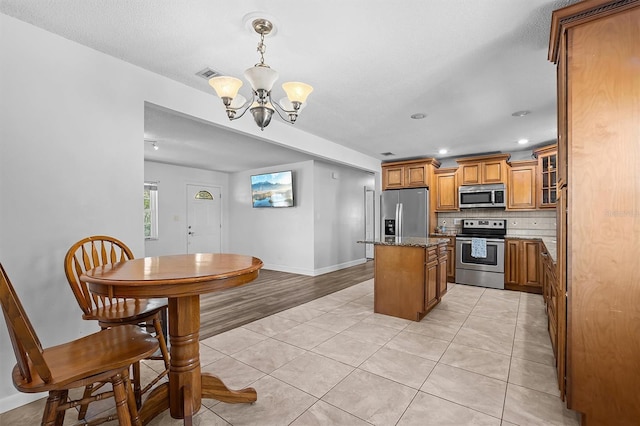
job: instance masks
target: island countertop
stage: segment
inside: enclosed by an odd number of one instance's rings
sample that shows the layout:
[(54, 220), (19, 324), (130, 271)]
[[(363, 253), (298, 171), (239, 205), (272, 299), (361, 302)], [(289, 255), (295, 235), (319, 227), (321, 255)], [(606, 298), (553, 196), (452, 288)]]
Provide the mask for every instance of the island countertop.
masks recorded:
[(384, 237), (383, 239), (377, 240), (366, 240), (356, 241), (360, 243), (390, 246), (419, 247), (430, 247), (448, 243), (448, 239), (440, 238), (412, 237)]

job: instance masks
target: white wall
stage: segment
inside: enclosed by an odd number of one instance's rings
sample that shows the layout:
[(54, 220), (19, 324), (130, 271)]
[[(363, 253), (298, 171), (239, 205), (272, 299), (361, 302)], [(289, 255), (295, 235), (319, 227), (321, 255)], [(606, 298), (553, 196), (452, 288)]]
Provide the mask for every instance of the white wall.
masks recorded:
[[(197, 90), (103, 54), (0, 13), (0, 260), (13, 281), (44, 347), (70, 340), (97, 328), (96, 324), (82, 320), (63, 273), (63, 260), (66, 249), (77, 240), (94, 233), (111, 234), (125, 241), (138, 257), (144, 254), (141, 193), (144, 180), (144, 103), (149, 102), (231, 128), (222, 108), (213, 108), (217, 103), (215, 95)], [(302, 150), (326, 158), (333, 158), (366, 170), (379, 171), (380, 161), (276, 122), (269, 125), (269, 134), (262, 132), (249, 120), (238, 120), (234, 126), (237, 131), (259, 135), (263, 139)], [(6, 331), (0, 331), (0, 413), (34, 398), (17, 392), (11, 382), (11, 370), (15, 362)], [(7, 329), (0, 318), (0, 328)]]
[[(314, 201), (314, 161), (307, 161), (266, 168), (257, 169), (231, 174), (229, 183), (230, 189), (229, 201), (231, 214), (229, 219), (230, 231), (230, 252), (255, 256), (263, 261), (266, 269), (309, 275), (313, 275), (314, 267), (314, 228), (313, 223)], [(252, 208), (250, 175), (292, 170), (294, 187), (294, 207), (286, 208)]]
[[(143, 230), (140, 225), (143, 209), (141, 198), (143, 179), (143, 103), (128, 70), (120, 61), (56, 37), (0, 14), (0, 46), (2, 54), (0, 62), (0, 127), (1, 131), (0, 166), (0, 258), (44, 346), (50, 346), (98, 330), (96, 322), (84, 321), (64, 275), (63, 262), (66, 251), (75, 241), (92, 234), (109, 234), (124, 240), (138, 257), (143, 254)], [(15, 362), (4, 321), (0, 319), (0, 410), (4, 411), (34, 397), (17, 394), (11, 382), (11, 369)]]
[(187, 184), (195, 184), (221, 187), (222, 203), (222, 252), (228, 252), (228, 240), (229, 236), (227, 222), (228, 212), (227, 194), (228, 190), (228, 174), (226, 173), (178, 166), (148, 161), (144, 161), (144, 180), (158, 182), (158, 209), (159, 239), (145, 241), (145, 256), (155, 256), (186, 253), (187, 245), (187, 236), (186, 232), (187, 222)]
[(320, 162), (315, 162), (314, 173), (314, 237), (314, 274), (326, 273), (346, 267), (365, 262), (365, 246), (356, 242), (364, 239), (365, 215), (365, 187), (373, 190), (375, 182), (373, 174), (342, 166)]
[[(94, 323), (82, 320), (63, 273), (63, 257), (69, 246), (78, 239), (94, 233), (111, 234), (125, 241), (139, 258), (144, 252), (143, 229), (141, 225), (143, 172), (144, 103), (149, 102), (280, 144), (367, 170), (378, 172), (380, 161), (278, 122), (271, 123), (268, 133), (262, 132), (249, 120), (239, 120), (230, 124), (222, 108), (213, 108), (217, 103), (214, 94), (197, 90), (103, 54), (0, 13), (0, 260), (13, 281), (33, 324), (45, 346), (70, 340), (97, 328)], [(11, 370), (15, 362), (6, 331), (0, 331), (0, 413), (34, 398), (17, 392), (11, 382)], [(0, 318), (0, 329), (5, 330), (4, 320)]]
[[(316, 161), (303, 162), (251, 170), (233, 174), (230, 178), (230, 251), (259, 257), (265, 264), (265, 269), (275, 270), (314, 276), (365, 262), (364, 245), (355, 242), (364, 238), (364, 187), (374, 188), (374, 174), (343, 166)], [(294, 190), (295, 208), (253, 208), (251, 204), (250, 175), (274, 172), (292, 169), (294, 176)]]

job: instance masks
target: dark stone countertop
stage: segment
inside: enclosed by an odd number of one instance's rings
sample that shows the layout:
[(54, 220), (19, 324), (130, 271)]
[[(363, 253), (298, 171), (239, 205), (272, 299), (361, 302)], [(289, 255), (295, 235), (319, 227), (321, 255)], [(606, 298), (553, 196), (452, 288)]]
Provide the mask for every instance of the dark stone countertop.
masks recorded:
[(448, 243), (448, 239), (438, 238), (412, 237), (386, 237), (379, 240), (371, 240), (373, 241), (366, 240), (356, 241), (359, 243), (379, 245), (394, 246), (417, 247), (423, 247), (425, 248)]

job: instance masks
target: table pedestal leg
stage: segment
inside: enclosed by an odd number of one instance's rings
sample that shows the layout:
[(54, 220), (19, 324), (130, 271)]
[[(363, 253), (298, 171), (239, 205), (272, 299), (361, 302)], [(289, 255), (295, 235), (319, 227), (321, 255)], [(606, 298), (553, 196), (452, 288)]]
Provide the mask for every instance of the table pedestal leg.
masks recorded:
[[(199, 296), (195, 295), (169, 299), (169, 316), (170, 354), (169, 387), (170, 413), (173, 418), (183, 418), (197, 412), (201, 405), (201, 393), (192, 391), (201, 388), (201, 370), (199, 358), (199, 339), (200, 311)], [(190, 400), (185, 402), (185, 397)], [(188, 412), (185, 414), (185, 406)]]
[(208, 373), (202, 374), (199, 358), (199, 341), (200, 311), (199, 296), (195, 295), (169, 299), (169, 318), (170, 356), (169, 383), (162, 384), (152, 391), (142, 408), (141, 415), (143, 423), (147, 423), (168, 405), (172, 417), (185, 419), (185, 424), (190, 424), (192, 417), (201, 408), (201, 398), (210, 398), (229, 403), (249, 403), (257, 401), (257, 394), (254, 388), (247, 388), (240, 390), (231, 390), (217, 377)]

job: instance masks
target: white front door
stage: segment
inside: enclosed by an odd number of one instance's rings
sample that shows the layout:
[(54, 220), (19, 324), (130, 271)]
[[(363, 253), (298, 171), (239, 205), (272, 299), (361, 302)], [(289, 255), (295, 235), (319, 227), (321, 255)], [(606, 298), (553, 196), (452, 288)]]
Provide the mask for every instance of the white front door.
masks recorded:
[(221, 192), (219, 187), (215, 187), (200, 185), (195, 185), (187, 184), (187, 253), (219, 253), (221, 249)]

